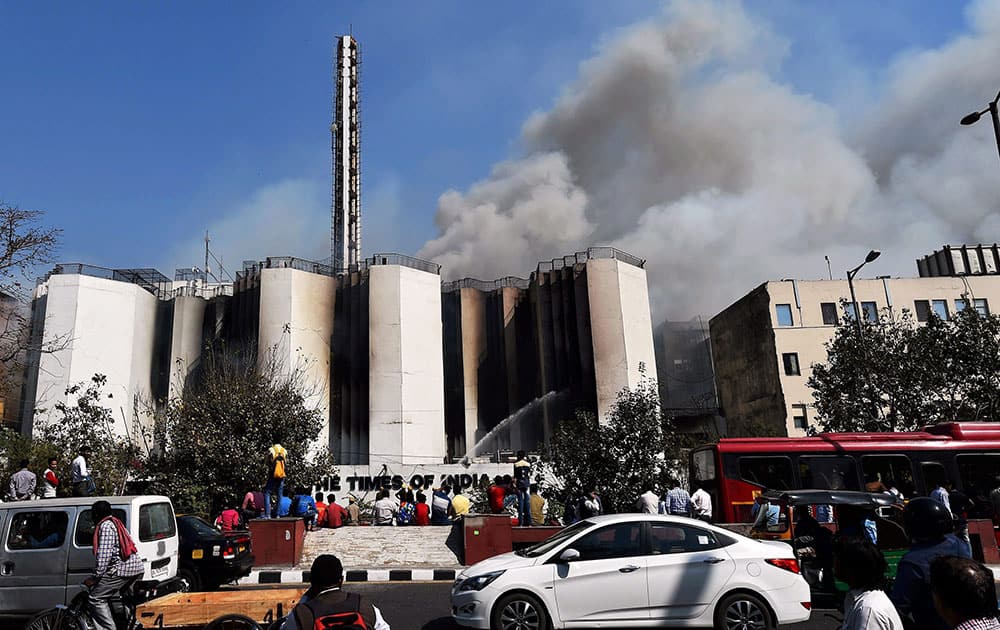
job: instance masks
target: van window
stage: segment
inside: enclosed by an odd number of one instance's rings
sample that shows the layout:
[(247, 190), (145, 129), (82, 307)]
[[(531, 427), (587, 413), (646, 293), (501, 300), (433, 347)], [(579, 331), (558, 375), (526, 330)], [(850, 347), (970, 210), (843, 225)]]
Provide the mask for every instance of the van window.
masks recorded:
[(142, 543), (172, 537), (176, 532), (176, 523), (172, 508), (169, 503), (164, 502), (140, 506), (139, 512), (139, 538)]
[[(74, 540), (77, 547), (92, 547), (95, 530), (95, 525), (89, 508), (81, 511), (78, 518), (74, 536)], [(128, 523), (126, 513), (123, 509), (118, 508), (111, 511), (113, 515), (124, 523)]]
[(69, 520), (68, 513), (63, 511), (35, 511), (31, 512), (17, 512), (12, 519), (7, 542), (8, 550), (52, 549), (61, 547), (65, 539)]

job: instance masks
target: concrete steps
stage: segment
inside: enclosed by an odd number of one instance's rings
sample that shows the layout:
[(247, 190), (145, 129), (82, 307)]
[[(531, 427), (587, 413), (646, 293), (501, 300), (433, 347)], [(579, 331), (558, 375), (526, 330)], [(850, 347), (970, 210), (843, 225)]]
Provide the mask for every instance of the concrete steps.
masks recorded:
[(460, 559), (462, 540), (460, 525), (452, 526), (411, 526), (399, 527), (347, 526), (336, 529), (321, 529), (306, 533), (302, 561), (295, 569), (308, 570), (315, 557), (324, 553), (332, 553), (340, 558), (346, 570), (397, 569), (453, 569), (462, 567)]

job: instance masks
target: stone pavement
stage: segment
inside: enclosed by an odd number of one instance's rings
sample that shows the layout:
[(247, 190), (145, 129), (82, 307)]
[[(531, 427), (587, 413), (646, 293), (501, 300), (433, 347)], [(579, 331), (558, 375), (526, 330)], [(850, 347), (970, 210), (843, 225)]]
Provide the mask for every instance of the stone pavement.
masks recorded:
[(276, 567), (256, 566), (250, 575), (240, 580), (239, 584), (269, 584), (300, 583), (308, 579), (307, 573), (315, 557), (324, 553), (333, 553), (342, 560), (348, 582), (423, 581), (452, 581), (462, 567), (460, 559), (462, 541), (460, 525), (447, 526), (374, 527), (370, 526), (344, 527), (337, 529), (320, 529), (314, 532), (307, 532), (301, 562), (293, 567)]
[(307, 570), (316, 556), (325, 553), (332, 553), (338, 556), (346, 569), (389, 569), (393, 568), (414, 569), (461, 568), (460, 555), (462, 542), (460, 529), (456, 526), (412, 526), (400, 527), (348, 526), (336, 529), (319, 529), (314, 532), (307, 532), (300, 569)]

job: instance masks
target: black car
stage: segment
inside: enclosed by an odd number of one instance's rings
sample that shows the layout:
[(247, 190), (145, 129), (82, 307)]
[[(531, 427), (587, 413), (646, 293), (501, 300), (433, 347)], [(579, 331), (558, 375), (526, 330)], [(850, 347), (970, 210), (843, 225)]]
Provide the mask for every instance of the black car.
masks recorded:
[(211, 590), (218, 588), (222, 584), (228, 583), (250, 574), (254, 561), (249, 532), (243, 531), (221, 532), (201, 518), (191, 515), (182, 515), (177, 517), (179, 537), (179, 564), (178, 577), (185, 581), (188, 591)]

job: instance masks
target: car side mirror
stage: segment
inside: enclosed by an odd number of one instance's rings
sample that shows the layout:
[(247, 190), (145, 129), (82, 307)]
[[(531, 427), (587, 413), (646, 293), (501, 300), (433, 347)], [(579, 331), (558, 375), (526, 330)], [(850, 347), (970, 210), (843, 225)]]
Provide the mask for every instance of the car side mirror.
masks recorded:
[(567, 548), (561, 553), (559, 557), (559, 561), (568, 563), (579, 559), (582, 556), (578, 550), (571, 548)]

